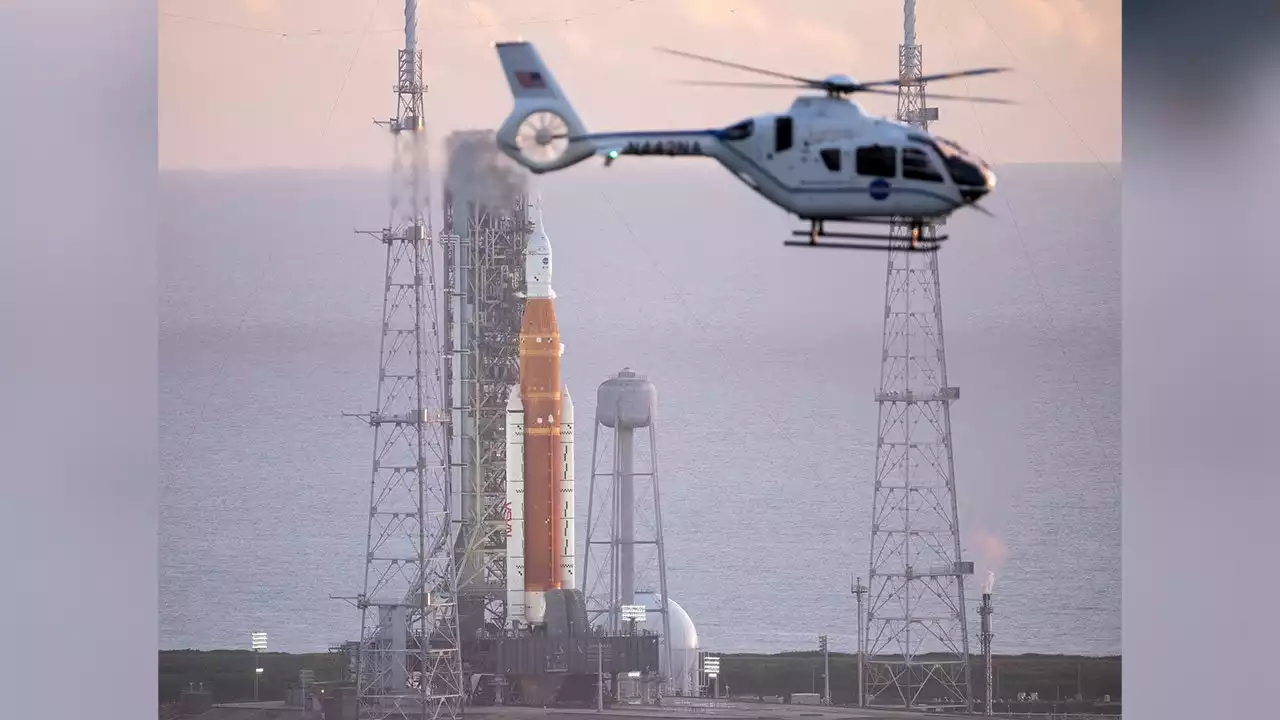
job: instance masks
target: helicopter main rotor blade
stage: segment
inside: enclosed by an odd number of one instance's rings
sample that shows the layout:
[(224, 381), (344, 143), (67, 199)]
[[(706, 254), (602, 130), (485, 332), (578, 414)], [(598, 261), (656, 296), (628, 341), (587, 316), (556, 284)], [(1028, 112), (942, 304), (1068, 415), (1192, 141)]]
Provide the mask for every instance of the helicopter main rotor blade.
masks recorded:
[[(966, 96), (929, 92), (925, 95), (929, 99), (935, 99), (965, 101), (995, 104), (1013, 105), (1018, 103), (1006, 99), (975, 96)], [(877, 88), (865, 88), (857, 91), (876, 94), (896, 96), (899, 93), (897, 89), (892, 90)]]
[(997, 217), (993, 213), (983, 206), (978, 204), (977, 202), (972, 202), (967, 204), (967, 207), (974, 209), (989, 217), (993, 218)]
[[(989, 67), (927, 75), (923, 75), (918, 78), (917, 82), (929, 82), (937, 80), (943, 80), (1005, 72), (1010, 69), (1005, 67)], [(870, 82), (861, 82), (857, 84), (860, 90), (872, 87), (897, 86), (902, 83), (901, 79), (894, 79)]]
[(792, 81), (802, 83), (805, 87), (818, 88), (824, 87), (822, 81), (749, 66), (673, 49), (662, 47), (654, 48), (661, 52), (722, 66)]
[(676, 82), (683, 85), (757, 88), (778, 89), (802, 89), (810, 87), (806, 84), (794, 83), (776, 83), (754, 82), (722, 81), (681, 80)]
[(925, 96), (930, 99), (938, 99), (962, 101), (974, 102), (991, 104), (1016, 105), (1016, 102), (1007, 99), (976, 96), (965, 96), (928, 92)]

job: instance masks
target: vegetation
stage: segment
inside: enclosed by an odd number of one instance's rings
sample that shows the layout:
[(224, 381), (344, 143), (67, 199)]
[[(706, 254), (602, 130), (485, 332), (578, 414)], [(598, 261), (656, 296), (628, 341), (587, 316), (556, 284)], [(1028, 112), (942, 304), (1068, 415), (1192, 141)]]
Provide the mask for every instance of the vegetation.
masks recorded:
[[(1119, 700), (1121, 688), (1121, 661), (1120, 657), (1093, 657), (1050, 655), (993, 656), (993, 695), (1011, 699), (1021, 692), (1038, 694), (1042, 702), (1073, 697), (1079, 692), (1088, 702), (1110, 694), (1113, 701)], [(742, 654), (721, 656), (721, 687), (736, 696), (784, 696), (800, 692), (822, 692), (822, 656), (814, 651), (768, 655)], [(856, 703), (857, 687), (857, 655), (831, 653), (830, 660), (832, 701), (837, 704)], [(980, 658), (973, 663), (973, 681), (976, 695), (982, 692), (983, 672)]]
[[(255, 662), (252, 651), (224, 650), (206, 651), (181, 650), (159, 652), (159, 698), (161, 703), (176, 702), (191, 683), (210, 691), (215, 703), (250, 701), (254, 696), (254, 674)], [(260, 653), (255, 664), (264, 671), (259, 678), (259, 698), (263, 700), (284, 700), (287, 685), (298, 683), (301, 669), (313, 670), (316, 682), (344, 680), (346, 675), (345, 659), (338, 653), (293, 654), (275, 653)]]
[[(1071, 698), (1079, 692), (1088, 702), (1109, 694), (1114, 702), (1121, 696), (1121, 658), (1050, 655), (995, 656), (995, 697), (1013, 698), (1019, 693), (1038, 693), (1042, 701)], [(253, 699), (254, 661), (250, 651), (181, 651), (161, 651), (159, 655), (159, 690), (161, 702), (175, 702), (190, 683), (202, 684), (212, 693), (214, 702), (235, 702)], [(722, 654), (720, 686), (736, 696), (787, 696), (792, 693), (822, 691), (822, 657), (813, 651), (775, 654)], [(264, 700), (283, 700), (286, 686), (297, 682), (302, 669), (312, 670), (318, 682), (346, 680), (345, 659), (338, 653), (299, 654), (261, 653), (256, 664), (265, 670), (259, 680), (259, 697)], [(853, 703), (856, 698), (856, 655), (830, 654), (832, 699), (836, 704)], [(983, 675), (980, 660), (974, 662), (973, 676), (975, 693), (981, 692)]]

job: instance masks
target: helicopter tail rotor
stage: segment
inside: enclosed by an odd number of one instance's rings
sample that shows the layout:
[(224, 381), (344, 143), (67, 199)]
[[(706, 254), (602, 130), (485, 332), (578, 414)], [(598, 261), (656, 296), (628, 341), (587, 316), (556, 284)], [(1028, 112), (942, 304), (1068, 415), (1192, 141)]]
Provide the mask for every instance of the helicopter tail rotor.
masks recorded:
[(497, 142), (502, 151), (535, 174), (564, 168), (591, 157), (595, 151), (594, 144), (583, 138), (587, 133), (586, 128), (533, 45), (527, 42), (497, 43), (496, 48), (514, 100), (514, 108), (497, 132)]

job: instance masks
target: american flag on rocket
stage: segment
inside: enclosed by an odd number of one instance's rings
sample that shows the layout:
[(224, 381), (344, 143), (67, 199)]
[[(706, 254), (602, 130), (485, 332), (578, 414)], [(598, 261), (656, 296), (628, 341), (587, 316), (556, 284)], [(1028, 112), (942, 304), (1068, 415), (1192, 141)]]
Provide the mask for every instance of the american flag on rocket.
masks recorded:
[(529, 89), (537, 89), (546, 87), (543, 77), (539, 71), (516, 71), (515, 76), (518, 83), (522, 88)]

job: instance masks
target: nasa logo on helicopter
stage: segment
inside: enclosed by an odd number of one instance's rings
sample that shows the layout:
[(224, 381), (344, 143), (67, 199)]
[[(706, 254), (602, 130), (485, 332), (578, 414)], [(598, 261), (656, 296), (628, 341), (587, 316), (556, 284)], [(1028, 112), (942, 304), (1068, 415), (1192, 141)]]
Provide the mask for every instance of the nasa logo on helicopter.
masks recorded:
[[(522, 41), (495, 45), (516, 105), (496, 134), (500, 150), (536, 174), (564, 169), (596, 155), (603, 155), (606, 167), (622, 156), (700, 156), (712, 158), (769, 201), (810, 224), (794, 235), (809, 237), (807, 242), (787, 241), (787, 245), (935, 251), (946, 236), (928, 236), (923, 230), (965, 206), (987, 212), (975, 203), (994, 189), (997, 180), (987, 164), (957, 144), (910, 125), (868, 115), (848, 97), (856, 93), (896, 94), (899, 79), (860, 83), (842, 74), (815, 80), (661, 48), (668, 53), (786, 80), (782, 83), (701, 82), (692, 84), (822, 90), (824, 95), (798, 96), (785, 112), (759, 114), (723, 128), (589, 133), (533, 45)], [(825, 223), (856, 223), (906, 226), (907, 236), (828, 232)], [(910, 78), (912, 84), (1001, 72), (1005, 68), (984, 68)], [(997, 99), (928, 94), (930, 98), (1006, 103)], [(818, 243), (820, 237), (871, 242)]]

